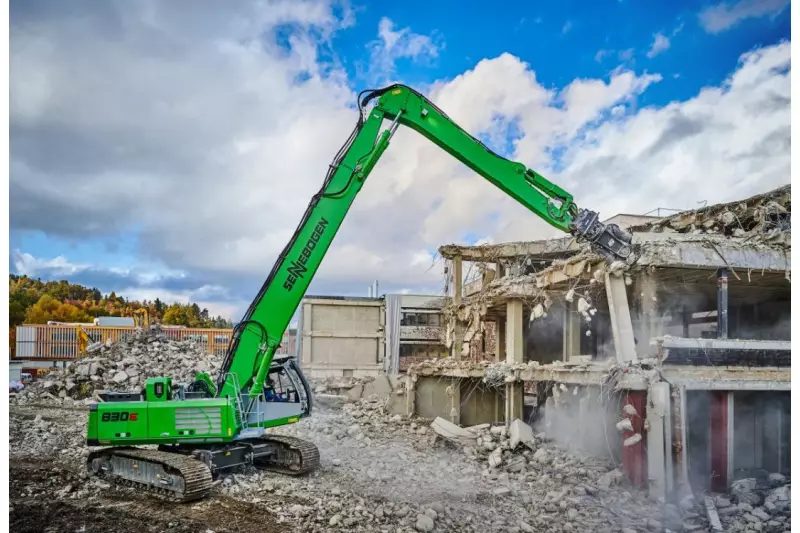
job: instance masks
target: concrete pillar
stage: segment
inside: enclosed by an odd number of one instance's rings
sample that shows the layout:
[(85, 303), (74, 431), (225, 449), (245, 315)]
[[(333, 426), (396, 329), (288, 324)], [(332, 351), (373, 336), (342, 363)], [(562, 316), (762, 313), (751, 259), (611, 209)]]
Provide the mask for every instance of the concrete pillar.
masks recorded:
[(728, 430), (730, 425), (732, 430), (732, 420), (729, 420), (729, 393), (725, 391), (712, 391), (711, 395), (710, 414), (710, 431), (711, 465), (712, 476), (710, 485), (711, 491), (722, 492), (727, 490), (728, 481), (729, 459), (730, 450)]
[(524, 317), (522, 300), (511, 300), (506, 303), (506, 322), (505, 326), (506, 348), (506, 361), (511, 364), (518, 364), (524, 362), (524, 339), (523, 335)]
[(575, 308), (575, 303), (565, 302), (563, 322), (563, 338), (562, 361), (569, 361), (572, 357), (581, 355), (580, 351), (581, 337), (581, 330), (580, 317)]
[(726, 268), (722, 268), (717, 271), (718, 282), (717, 301), (717, 337), (720, 339), (728, 339), (728, 272)]
[(446, 390), (446, 394), (450, 401), (449, 420), (456, 425), (460, 425), (460, 413), (461, 403), (460, 384), (460, 380), (456, 379), (451, 381)]
[(495, 268), (496, 272), (495, 279), (499, 279), (506, 276), (506, 269), (504, 265), (502, 263), (498, 262), (496, 263), (495, 264)]
[(659, 329), (656, 305), (656, 283), (654, 277), (648, 274), (642, 274), (638, 280), (638, 295), (640, 299), (640, 303), (639, 307), (641, 311), (640, 324), (638, 335), (637, 354), (640, 358), (649, 355), (651, 338), (659, 335)]
[(450, 357), (457, 361), (462, 359), (462, 351), (465, 333), (465, 326), (454, 316), (450, 319), (452, 320), (453, 334), (453, 342), (450, 348)]
[[(522, 300), (509, 300), (506, 305), (506, 363), (511, 364), (519, 364), (524, 362), (524, 335), (523, 330), (524, 322)], [(505, 422), (507, 427), (514, 419), (523, 417), (523, 383), (507, 383), (506, 388)]]
[(416, 407), (415, 402), (416, 398), (416, 376), (406, 375), (405, 378), (405, 389), (406, 397), (405, 412), (406, 416), (413, 416), (416, 412)]
[(463, 289), (462, 264), (462, 259), (459, 255), (452, 259), (453, 267), (452, 277), (453, 287), (453, 300), (455, 304), (460, 304), (462, 299)]
[(308, 367), (313, 364), (312, 357), (312, 335), (313, 331), (312, 316), (312, 305), (309, 303), (302, 303), (302, 310), (303, 314), (302, 329), (298, 334), (298, 336), (302, 336), (301, 347), (301, 365)]
[(636, 347), (627, 296), (626, 284), (621, 276), (612, 275), (607, 273), (605, 277), (606, 291), (609, 307), (615, 349), (618, 363), (637, 361)]
[(649, 495), (654, 498), (665, 497), (668, 489), (667, 461), (671, 461), (671, 444), (667, 439), (667, 428), (670, 423), (670, 395), (669, 384), (662, 382), (656, 382), (649, 387), (646, 418), (648, 423), (647, 438), (647, 458), (649, 489)]

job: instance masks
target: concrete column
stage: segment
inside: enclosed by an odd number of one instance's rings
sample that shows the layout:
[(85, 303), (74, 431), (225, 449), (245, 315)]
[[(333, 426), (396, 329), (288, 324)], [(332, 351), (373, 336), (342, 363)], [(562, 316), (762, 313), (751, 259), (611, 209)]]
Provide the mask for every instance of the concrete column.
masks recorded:
[(461, 403), (460, 384), (460, 380), (454, 378), (445, 390), (450, 402), (449, 421), (457, 425), (460, 425), (460, 409)]
[(615, 349), (618, 362), (633, 362), (637, 360), (636, 349), (626, 287), (624, 280), (621, 276), (607, 274), (605, 276), (606, 291), (609, 307)]
[(495, 268), (496, 272), (495, 279), (499, 279), (506, 276), (506, 271), (505, 267), (502, 263), (498, 262), (496, 263), (495, 264)]
[(667, 461), (671, 461), (671, 444), (667, 439), (667, 427), (670, 423), (670, 397), (669, 384), (662, 382), (652, 383), (648, 392), (647, 411), (646, 415), (648, 426), (647, 435), (647, 455), (649, 490), (649, 495), (654, 498), (666, 497), (668, 483), (667, 466)]
[[(509, 300), (506, 305), (506, 362), (510, 364), (519, 364), (524, 362), (524, 335), (523, 330), (524, 322), (522, 300)], [(505, 421), (507, 427), (514, 419), (523, 417), (523, 383), (508, 383), (506, 387)]]
[(524, 363), (524, 347), (523, 328), (524, 324), (523, 307), (521, 300), (512, 300), (507, 302), (506, 307), (507, 314), (505, 327), (506, 345), (506, 362), (513, 364)]
[(717, 301), (717, 337), (721, 339), (728, 339), (728, 272), (726, 268), (722, 268), (717, 271), (718, 282)]
[(722, 492), (727, 490), (728, 482), (730, 478), (728, 474), (730, 449), (729, 442), (729, 425), (732, 431), (732, 420), (729, 420), (729, 403), (732, 404), (732, 399), (727, 391), (712, 391), (711, 395), (710, 416), (710, 464), (713, 475), (710, 485), (711, 491)]
[(562, 361), (568, 361), (574, 356), (580, 356), (580, 345), (581, 339), (580, 334), (581, 328), (579, 315), (575, 310), (575, 303), (565, 302), (563, 322), (563, 338)]
[(656, 283), (654, 278), (648, 274), (644, 274), (639, 277), (638, 282), (641, 314), (637, 350), (638, 357), (645, 357), (649, 354), (650, 346), (650, 339), (659, 334), (657, 320), (658, 320), (656, 306)]
[(456, 360), (461, 360), (462, 356), (462, 350), (465, 333), (465, 328), (463, 324), (456, 319), (455, 315), (451, 318), (453, 326), (453, 342), (450, 348), (450, 357)]
[(302, 330), (298, 334), (302, 336), (301, 351), (301, 363), (307, 367), (313, 363), (312, 358), (312, 334), (313, 330), (312, 317), (312, 305), (308, 303), (302, 303), (303, 308), (302, 309), (303, 313)]
[(416, 397), (416, 376), (406, 375), (405, 378), (405, 389), (406, 397), (405, 412), (406, 416), (413, 416), (416, 412), (416, 407), (415, 403)]
[(733, 482), (735, 455), (734, 439), (735, 417), (735, 411), (734, 392), (730, 390), (727, 394), (727, 414), (726, 418), (727, 422), (726, 428), (727, 446), (727, 467), (726, 471), (728, 483)]
[(452, 273), (453, 287), (453, 300), (455, 304), (460, 304), (462, 299), (463, 289), (462, 264), (462, 259), (459, 255), (452, 259), (453, 269)]

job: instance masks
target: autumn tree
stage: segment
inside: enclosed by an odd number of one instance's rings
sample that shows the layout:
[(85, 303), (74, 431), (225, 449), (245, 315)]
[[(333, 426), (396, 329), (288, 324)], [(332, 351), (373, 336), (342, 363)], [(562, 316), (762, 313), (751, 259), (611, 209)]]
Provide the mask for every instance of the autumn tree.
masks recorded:
[(45, 324), (49, 321), (72, 322), (91, 322), (91, 317), (74, 305), (62, 303), (46, 293), (32, 306), (27, 311), (25, 315), (25, 322), (32, 324)]

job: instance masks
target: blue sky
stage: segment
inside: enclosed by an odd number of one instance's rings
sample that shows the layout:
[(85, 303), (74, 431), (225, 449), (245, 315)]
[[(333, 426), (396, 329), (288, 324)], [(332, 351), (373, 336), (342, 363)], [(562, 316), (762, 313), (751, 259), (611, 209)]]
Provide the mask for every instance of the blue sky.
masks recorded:
[[(476, 61), (506, 52), (516, 55), (533, 66), (540, 82), (547, 87), (563, 87), (576, 78), (599, 78), (620, 65), (619, 54), (629, 51), (633, 54), (626, 62), (640, 70), (663, 73), (666, 82), (646, 92), (638, 102), (642, 105), (659, 105), (693, 96), (701, 86), (718, 84), (735, 68), (741, 52), (790, 38), (790, 8), (777, 9), (762, 17), (747, 18), (725, 31), (715, 34), (705, 31), (698, 14), (721, 3), (705, 1), (644, 2), (629, 0), (542, 2), (509, 1), (496, 9), (486, 9), (486, 2), (470, 0), (462, 2), (428, 2), (378, 3), (356, 7), (358, 22), (356, 26), (335, 36), (333, 42), (353, 80), (358, 80), (357, 65), (369, 61), (363, 43), (370, 40), (381, 18), (388, 17), (398, 27), (411, 27), (416, 33), (435, 36), (434, 41), (444, 43), (438, 57), (421, 67), (410, 59), (397, 61), (397, 77), (410, 85), (428, 84), (433, 80), (452, 78), (473, 67)], [(652, 57), (647, 57), (656, 35), (660, 33), (671, 40), (669, 49)], [(607, 55), (597, 57), (600, 51), (608, 51)]]
[[(738, 2), (644, 2), (631, 0), (590, 2), (509, 2), (488, 10), (486, 2), (354, 2), (348, 5), (311, 0), (304, 3), (272, 3), (254, 18), (264, 49), (243, 46), (253, 35), (235, 29), (254, 12), (245, 2), (223, 3), (183, 18), (168, 7), (149, 10), (129, 2), (98, 10), (92, 1), (66, 8), (52, 3), (12, 2), (11, 11), (11, 221), (9, 270), (50, 279), (65, 278), (138, 297), (199, 299), (235, 319), (256, 291), (325, 172), (325, 165), (352, 126), (352, 93), (393, 79), (441, 95), (440, 105), (464, 118), (483, 105), (494, 105), (510, 128), (481, 124), (471, 132), (508, 156), (542, 164), (579, 196), (595, 193), (577, 177), (592, 153), (626, 133), (614, 130), (657, 115), (696, 109), (702, 88), (722, 88), (741, 65), (742, 54), (776, 46), (790, 38), (790, 8), (784, 0), (742, 0)], [(429, 199), (403, 188), (431, 166), (421, 157), (414, 168), (404, 166), (364, 193), (364, 204), (334, 243), (358, 259), (359, 269), (333, 259), (321, 272), (310, 293), (363, 294), (373, 278), (384, 280), (384, 291), (440, 292), (441, 266), (426, 271), (440, 243), (541, 237), (538, 222), (528, 223), (515, 208), (497, 208), (471, 218), (452, 214), (440, 190)], [(626, 73), (634, 80), (618, 99), (596, 104), (594, 119), (578, 122), (582, 131), (530, 148), (539, 133), (533, 104), (509, 111), (509, 101), (525, 97), (525, 87), (553, 95), (540, 116), (548, 132), (560, 129), (544, 111), (579, 109), (583, 102), (567, 102), (563, 89), (609, 81)], [(382, 203), (398, 205), (406, 213), (395, 219), (417, 237), (387, 249), (378, 232), (369, 241), (368, 205), (383, 213)], [(693, 207), (697, 200), (683, 190), (660, 194), (665, 205), (646, 204), (634, 198), (609, 205), (611, 209), (643, 212), (655, 207)], [(296, 164), (261, 155), (292, 134), (301, 155), (306, 144), (315, 156)], [(272, 141), (238, 159), (223, 151), (243, 139), (253, 143)], [(442, 187), (456, 187), (462, 176), (441, 160)], [(475, 203), (487, 190), (473, 180), (459, 192)], [(525, 65), (523, 76), (513, 77), (498, 66), (504, 53), (514, 59), (505, 66)], [(753, 142), (784, 127), (769, 115)], [(663, 154), (652, 164), (681, 165), (683, 156)], [(496, 79), (475, 80), (481, 60)], [(318, 100), (302, 103), (312, 84), (319, 84)], [(266, 86), (252, 97), (239, 94), (249, 84)], [(639, 171), (629, 162), (614, 171), (633, 176)], [(783, 168), (775, 168), (761, 182), (772, 185)], [(704, 200), (723, 201), (724, 192), (709, 192)], [(748, 128), (747, 120), (731, 118), (733, 128)], [(126, 115), (127, 105), (141, 105), (148, 115), (132, 111)], [(270, 100), (269, 91), (280, 92), (283, 104)], [(285, 73), (291, 79), (278, 87), (276, 80)], [(163, 60), (162, 74), (148, 78)], [(216, 74), (230, 68), (231, 79)], [(500, 104), (489, 97), (503, 92)], [(133, 83), (114, 82), (129, 75)], [(234, 224), (233, 217), (252, 213)]]

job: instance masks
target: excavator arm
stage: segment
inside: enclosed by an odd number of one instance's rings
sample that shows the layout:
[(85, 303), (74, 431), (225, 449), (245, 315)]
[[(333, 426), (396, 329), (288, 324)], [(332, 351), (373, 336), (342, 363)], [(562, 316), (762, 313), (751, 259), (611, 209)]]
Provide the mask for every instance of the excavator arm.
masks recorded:
[[(630, 236), (614, 225), (602, 225), (596, 212), (577, 208), (571, 195), (524, 165), (501, 157), (461, 128), (423, 95), (404, 85), (393, 85), (383, 89), (361, 92), (357, 125), (331, 164), (322, 188), (314, 196), (290, 241), (278, 257), (268, 277), (240, 323), (235, 328), (217, 383), (217, 396), (234, 398), (246, 390), (251, 401), (262, 394), (273, 356), (294, 313), (354, 200), (400, 124), (415, 130), (508, 194), (553, 226), (582, 240), (590, 242), (593, 249), (608, 261), (625, 260), (630, 256)], [(385, 120), (391, 121), (390, 126), (381, 132)], [(375, 105), (369, 110), (368, 105), (375, 100)]]

